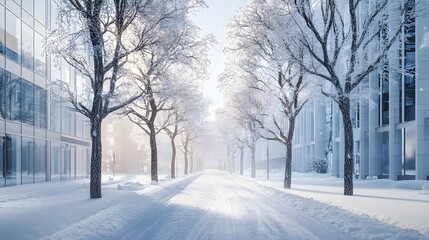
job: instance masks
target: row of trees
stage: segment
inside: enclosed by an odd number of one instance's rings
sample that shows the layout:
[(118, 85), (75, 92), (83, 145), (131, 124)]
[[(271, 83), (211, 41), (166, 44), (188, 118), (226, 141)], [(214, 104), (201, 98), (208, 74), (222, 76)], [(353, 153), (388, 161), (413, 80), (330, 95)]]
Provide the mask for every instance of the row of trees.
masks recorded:
[[(187, 141), (191, 141), (192, 136), (196, 134), (194, 123), (200, 121), (206, 104), (200, 91), (201, 82), (206, 76), (206, 68), (208, 63), (207, 52), (213, 41), (212, 36), (200, 36), (197, 28), (189, 17), (191, 13), (205, 6), (203, 1), (196, 0), (64, 0), (59, 3), (58, 24), (53, 29), (46, 43), (46, 49), (54, 58), (63, 59), (76, 70), (78, 74), (88, 81), (83, 94), (78, 95), (76, 89), (72, 88), (73, 84), (63, 81), (54, 82), (52, 86), (60, 86), (65, 100), (71, 103), (71, 108), (87, 117), (90, 123), (90, 134), (92, 144), (90, 174), (90, 198), (101, 198), (101, 163), (102, 159), (101, 130), (102, 121), (110, 114), (116, 112), (127, 117), (149, 135), (151, 151), (151, 179), (158, 182), (156, 135), (162, 131), (168, 132), (174, 148), (175, 137), (186, 128)], [(172, 177), (176, 171), (172, 169)], [(175, 160), (173, 155), (172, 166)]]
[[(254, 177), (254, 144), (258, 137), (282, 142), (287, 148), (285, 169), (284, 188), (291, 188), (292, 142), (296, 118), (306, 103), (316, 97), (326, 96), (332, 99), (337, 105), (342, 115), (344, 130), (344, 195), (353, 195), (353, 132), (350, 114), (352, 100), (368, 101), (372, 92), (367, 88), (368, 74), (375, 72), (382, 74), (384, 69), (389, 65), (389, 58), (394, 58), (397, 62), (399, 45), (398, 37), (405, 27), (413, 25), (415, 14), (414, 7), (416, 3), (412, 0), (404, 1), (391, 0), (369, 1), (351, 0), (347, 1), (333, 0), (312, 1), (308, 0), (253, 0), (250, 4), (241, 10), (229, 25), (229, 45), (226, 51), (229, 63), (219, 81), (227, 103), (226, 112), (235, 119), (245, 134), (240, 133), (237, 142), (247, 142), (252, 152), (252, 177)], [(243, 139), (240, 135), (251, 135)]]

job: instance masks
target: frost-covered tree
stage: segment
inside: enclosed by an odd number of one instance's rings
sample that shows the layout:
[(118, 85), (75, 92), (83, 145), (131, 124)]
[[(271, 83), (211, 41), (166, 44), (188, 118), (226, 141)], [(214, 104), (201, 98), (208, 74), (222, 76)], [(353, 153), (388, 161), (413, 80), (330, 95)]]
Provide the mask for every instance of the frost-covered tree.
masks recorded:
[[(292, 49), (289, 49), (292, 56), (304, 67), (306, 72), (322, 79), (329, 83), (331, 91), (323, 91), (323, 94), (330, 97), (336, 102), (341, 113), (344, 127), (344, 195), (353, 195), (353, 132), (352, 121), (350, 116), (351, 102), (357, 92), (358, 86), (367, 78), (369, 74), (377, 70), (389, 61), (388, 57), (395, 58), (399, 44), (398, 37), (403, 30), (403, 26), (409, 24), (410, 17), (414, 17), (414, 1), (384, 0), (370, 1), (351, 0), (347, 1), (333, 0), (321, 0), (317, 2), (308, 0), (281, 0), (278, 5), (294, 18), (297, 31), (291, 32), (291, 41), (295, 41), (295, 45), (301, 44), (312, 58), (300, 60), (299, 54)], [(360, 93), (362, 97), (364, 93)]]
[[(198, 89), (198, 86), (184, 86), (181, 91), (182, 95), (180, 98), (175, 97), (175, 99), (172, 104), (173, 111), (168, 111), (167, 115), (168, 123), (164, 128), (164, 130), (170, 139), (172, 149), (171, 166), (171, 178), (176, 178), (176, 137), (180, 135), (185, 132), (187, 122), (190, 122), (191, 125), (193, 120), (194, 122), (195, 117), (201, 117), (204, 113), (206, 109), (207, 103), (204, 98), (202, 94)], [(188, 94), (182, 94), (186, 92)]]
[(161, 0), (59, 0), (58, 26), (54, 26), (46, 44), (46, 50), (59, 58), (63, 59), (77, 70), (77, 72), (90, 82), (86, 87), (87, 91), (85, 96), (76, 96), (76, 90), (71, 88), (64, 80), (60, 84), (66, 99), (70, 104), (72, 109), (80, 113), (89, 119), (91, 143), (90, 198), (101, 198), (101, 155), (102, 151), (101, 138), (101, 126), (103, 119), (113, 112), (124, 107), (140, 97), (141, 93), (136, 86), (132, 86), (125, 76), (123, 68), (134, 53), (142, 51), (156, 42), (156, 34), (155, 29), (168, 17), (169, 13), (162, 15), (153, 15), (169, 1)]
[(199, 30), (188, 16), (194, 11), (204, 6), (201, 1), (188, 1), (172, 1), (165, 5), (164, 11), (170, 13), (168, 18), (159, 27), (156, 34), (158, 41), (149, 48), (139, 52), (135, 59), (131, 60), (130, 71), (134, 71), (134, 76), (140, 83), (142, 92), (144, 93), (142, 97), (127, 107), (125, 111), (130, 120), (139, 126), (149, 136), (151, 153), (151, 177), (152, 181), (158, 181), (158, 162), (156, 137), (169, 123), (167, 120), (159, 118), (159, 113), (173, 110), (172, 103), (177, 102), (177, 99), (184, 99), (188, 97), (187, 90), (182, 86), (190, 86), (189, 81), (201, 81), (206, 75), (206, 68), (208, 63), (207, 56), (207, 50), (213, 41), (211, 36), (199, 37)]
[(277, 141), (286, 146), (286, 154), (284, 188), (291, 188), (292, 158), (292, 143), (296, 118), (308, 100), (310, 91), (308, 77), (306, 79), (304, 68), (297, 63), (284, 46), (289, 44), (288, 48), (293, 49), (299, 54), (298, 61), (304, 59), (304, 50), (299, 46), (292, 47), (289, 39), (289, 28), (293, 27), (290, 16), (283, 14), (274, 1), (267, 1), (255, 0), (240, 12), (229, 25), (229, 36), (228, 57), (233, 63), (229, 65), (237, 69), (236, 74), (241, 75), (249, 89), (259, 92), (264, 95), (268, 103), (260, 114), (267, 116), (254, 119), (259, 126), (269, 133), (262, 138)]

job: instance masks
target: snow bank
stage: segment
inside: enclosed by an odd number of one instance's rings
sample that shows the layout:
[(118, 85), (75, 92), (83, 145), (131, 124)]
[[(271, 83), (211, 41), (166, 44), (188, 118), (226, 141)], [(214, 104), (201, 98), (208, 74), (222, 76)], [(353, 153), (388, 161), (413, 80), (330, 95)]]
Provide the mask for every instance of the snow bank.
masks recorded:
[(144, 189), (145, 187), (144, 185), (138, 182), (124, 182), (126, 183), (118, 184), (117, 186), (117, 190), (123, 190), (138, 191)]

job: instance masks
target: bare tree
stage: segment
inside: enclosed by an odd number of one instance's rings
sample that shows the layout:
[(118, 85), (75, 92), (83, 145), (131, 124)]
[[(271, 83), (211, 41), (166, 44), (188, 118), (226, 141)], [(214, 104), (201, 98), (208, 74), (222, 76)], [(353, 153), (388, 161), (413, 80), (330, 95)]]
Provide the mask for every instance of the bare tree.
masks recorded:
[[(352, 121), (350, 116), (351, 102), (358, 86), (367, 78), (370, 73), (375, 71), (386, 62), (387, 57), (393, 59), (398, 58), (397, 50), (399, 45), (397, 40), (402, 31), (404, 26), (410, 23), (410, 17), (414, 16), (412, 4), (407, 6), (412, 1), (383, 0), (377, 1), (365, 1), (351, 0), (347, 1), (329, 0), (322, 0), (315, 4), (311, 1), (305, 0), (283, 0), (279, 3), (286, 13), (288, 11), (295, 21), (296, 31), (292, 35), (291, 41), (298, 45), (302, 45), (312, 58), (301, 60), (294, 50), (289, 49), (292, 56), (304, 67), (306, 72), (323, 79), (330, 84), (332, 91), (323, 91), (324, 95), (331, 97), (337, 104), (341, 113), (344, 127), (344, 141), (345, 145), (344, 154), (344, 195), (353, 195), (353, 132)], [(395, 49), (389, 53), (390, 48)]]
[(174, 110), (170, 103), (179, 98), (186, 99), (187, 92), (183, 84), (190, 81), (201, 81), (207, 74), (206, 70), (208, 62), (207, 57), (207, 52), (209, 47), (212, 43), (214, 39), (210, 35), (202, 37), (199, 36), (199, 30), (189, 18), (190, 12), (198, 9), (204, 6), (201, 1), (184, 1), (179, 3), (175, 2), (169, 2), (166, 6), (167, 12), (170, 13), (167, 20), (163, 23), (157, 34), (158, 40), (151, 48), (140, 51), (138, 56), (134, 60), (131, 68), (134, 69), (136, 78), (141, 83), (144, 96), (129, 106), (125, 112), (131, 121), (135, 123), (149, 135), (151, 150), (151, 177), (152, 181), (158, 181), (158, 163), (156, 139), (156, 135), (168, 125), (169, 120), (164, 120), (160, 122), (156, 122), (158, 114), (163, 111), (170, 110)]
[[(46, 44), (46, 50), (51, 53), (62, 58), (82, 75), (90, 81), (88, 88), (88, 97), (76, 96), (76, 91), (63, 82), (62, 84), (67, 96), (66, 100), (71, 103), (71, 108), (88, 118), (90, 123), (90, 133), (92, 145), (91, 158), (90, 198), (101, 198), (101, 155), (102, 151), (101, 138), (101, 126), (103, 119), (111, 113), (131, 103), (142, 95), (140, 91), (130, 92), (129, 89), (138, 89), (138, 87), (129, 87), (129, 82), (124, 77), (123, 67), (135, 52), (142, 51), (154, 43), (154, 30), (166, 17), (166, 15), (154, 20), (155, 16), (151, 16), (150, 12), (162, 5), (164, 1), (138, 0), (62, 0), (60, 4), (58, 26), (50, 35)], [(127, 86), (121, 85), (121, 79)]]
[[(286, 146), (286, 154), (284, 188), (291, 188), (292, 158), (292, 142), (296, 118), (309, 99), (309, 82), (305, 77), (305, 72), (303, 67), (295, 61), (284, 48), (285, 44), (290, 45), (288, 31), (291, 20), (290, 16), (281, 13), (274, 2), (256, 0), (243, 9), (233, 20), (229, 26), (230, 47), (228, 46), (228, 56), (235, 65), (236, 74), (240, 75), (249, 89), (260, 92), (271, 102), (271, 106), (266, 106), (264, 110), (270, 113), (259, 112), (260, 115), (269, 115), (263, 118), (255, 116), (253, 120), (257, 123), (257, 126), (264, 129), (269, 135), (260, 135), (264, 139), (278, 141)], [(295, 58), (301, 61), (305, 58), (303, 48), (295, 48), (299, 55)], [(283, 123), (287, 120), (287, 125)]]

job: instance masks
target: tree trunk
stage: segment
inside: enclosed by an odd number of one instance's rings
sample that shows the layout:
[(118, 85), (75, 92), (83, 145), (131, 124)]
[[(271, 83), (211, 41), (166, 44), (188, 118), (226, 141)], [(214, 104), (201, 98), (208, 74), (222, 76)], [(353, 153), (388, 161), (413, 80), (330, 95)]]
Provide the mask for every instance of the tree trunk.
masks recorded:
[(91, 125), (90, 132), (92, 144), (91, 158), (90, 181), (90, 198), (93, 199), (102, 197), (101, 190), (101, 174), (102, 170), (101, 168), (102, 154), (101, 131), (101, 124), (102, 120), (100, 118), (96, 119), (91, 119)]
[(184, 175), (188, 175), (188, 141), (186, 140), (184, 147), (184, 160), (185, 164), (184, 169)]
[(155, 129), (153, 124), (148, 124), (148, 126), (150, 130), (150, 138), (151, 156), (151, 180), (154, 181), (158, 182), (157, 162), (157, 151), (156, 134)]
[(295, 122), (295, 118), (290, 116), (289, 121), (288, 132), (287, 139), (285, 144), (286, 148), (286, 156), (285, 169), (284, 184), (284, 188), (288, 188), (289, 189), (291, 188), (292, 172), (292, 141), (294, 132)]
[(244, 148), (242, 147), (240, 147), (240, 175), (243, 175), (244, 174), (243, 167), (244, 150)]
[(251, 145), (251, 178), (255, 178), (256, 176), (256, 163), (255, 148), (256, 150), (255, 142), (252, 142)]
[(338, 103), (339, 107), (342, 114), (344, 129), (344, 146), (345, 150), (344, 157), (345, 157), (344, 164), (344, 195), (353, 195), (353, 155), (354, 151), (353, 140), (353, 130), (352, 123), (350, 115), (350, 101), (348, 98), (344, 98)]
[(175, 179), (176, 177), (176, 148), (174, 138), (171, 138), (172, 155), (171, 164), (171, 178)]

